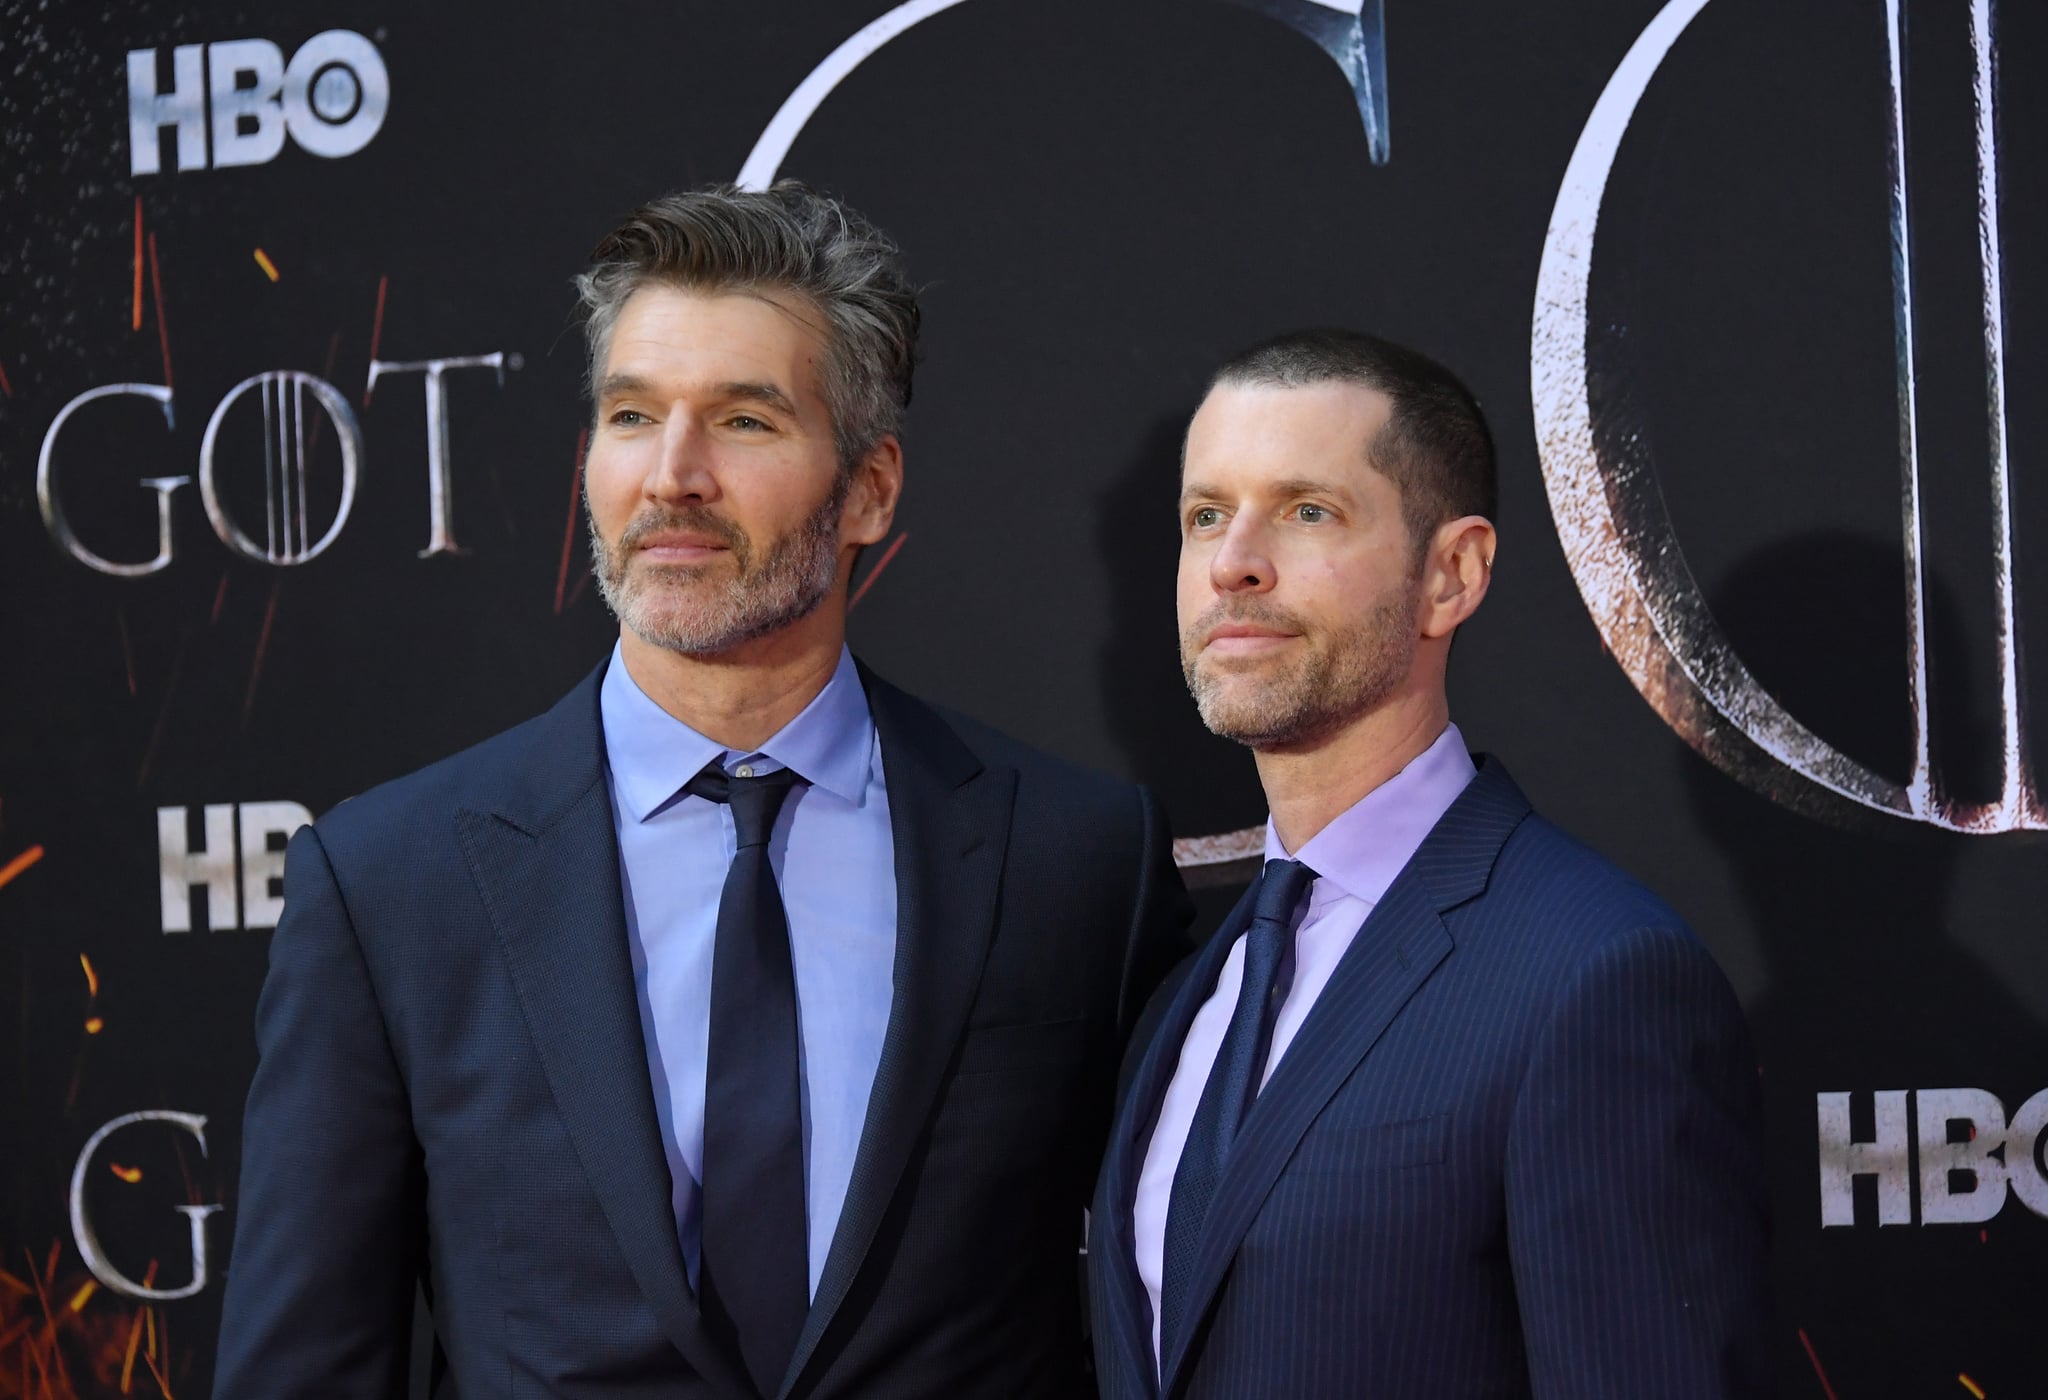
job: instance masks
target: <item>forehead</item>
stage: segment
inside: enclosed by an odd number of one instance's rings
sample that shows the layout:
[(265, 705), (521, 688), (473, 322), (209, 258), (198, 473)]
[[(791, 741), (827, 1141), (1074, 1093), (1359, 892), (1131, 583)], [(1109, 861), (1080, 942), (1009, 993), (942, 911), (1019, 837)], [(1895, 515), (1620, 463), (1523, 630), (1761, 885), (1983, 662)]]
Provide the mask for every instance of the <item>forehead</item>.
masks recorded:
[(773, 382), (793, 392), (817, 393), (817, 363), (825, 351), (824, 335), (810, 306), (789, 293), (741, 291), (701, 292), (657, 284), (636, 289), (625, 301), (612, 328), (600, 377), (626, 376), (675, 387), (742, 382)]
[(1184, 478), (1249, 487), (1263, 480), (1348, 477), (1353, 474), (1374, 475), (1368, 461), (1369, 444), (1392, 415), (1392, 401), (1381, 391), (1352, 383), (1326, 382), (1303, 386), (1227, 384), (1217, 386), (1205, 397), (1189, 426), (1184, 457)]

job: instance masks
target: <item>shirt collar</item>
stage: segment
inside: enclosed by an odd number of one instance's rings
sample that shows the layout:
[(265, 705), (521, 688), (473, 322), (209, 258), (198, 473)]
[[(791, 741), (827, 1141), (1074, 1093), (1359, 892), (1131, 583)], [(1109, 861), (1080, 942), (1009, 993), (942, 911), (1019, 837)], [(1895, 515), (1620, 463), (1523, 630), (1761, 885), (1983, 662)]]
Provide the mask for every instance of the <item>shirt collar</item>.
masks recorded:
[(863, 801), (873, 760), (874, 726), (863, 687), (850, 651), (843, 647), (832, 677), (805, 709), (756, 750), (743, 754), (725, 748), (666, 712), (632, 680), (616, 643), (600, 689), (600, 711), (609, 768), (621, 807), (635, 822), (649, 819), (708, 764), (723, 757), (739, 758), (760, 755), (797, 772), (806, 782), (858, 807)]
[(1375, 905), (1477, 772), (1456, 725), (1448, 725), (1431, 746), (1399, 772), (1340, 814), (1291, 856), (1283, 846), (1269, 817), (1266, 833), (1265, 859), (1299, 859), (1318, 874), (1317, 895), (1329, 886)]

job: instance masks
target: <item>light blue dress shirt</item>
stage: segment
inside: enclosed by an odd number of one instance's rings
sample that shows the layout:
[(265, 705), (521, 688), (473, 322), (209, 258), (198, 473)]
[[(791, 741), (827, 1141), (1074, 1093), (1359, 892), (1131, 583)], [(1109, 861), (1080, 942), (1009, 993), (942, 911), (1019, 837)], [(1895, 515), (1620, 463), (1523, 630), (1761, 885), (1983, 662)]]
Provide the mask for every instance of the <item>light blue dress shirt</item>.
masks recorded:
[(788, 797), (772, 830), (769, 851), (787, 913), (798, 1004), (807, 1186), (809, 1284), (814, 1295), (845, 1200), (892, 1004), (896, 922), (893, 840), (878, 738), (855, 665), (845, 649), (827, 686), (799, 715), (754, 753), (729, 752), (664, 711), (636, 685), (616, 646), (601, 687), (600, 704), (636, 994), (661, 1134), (669, 1163), (678, 1235), (691, 1285), (696, 1286), (700, 1256), (702, 1159), (711, 985), (718, 906), (737, 838), (730, 808), (681, 791), (711, 761), (764, 774), (787, 766), (804, 780)]

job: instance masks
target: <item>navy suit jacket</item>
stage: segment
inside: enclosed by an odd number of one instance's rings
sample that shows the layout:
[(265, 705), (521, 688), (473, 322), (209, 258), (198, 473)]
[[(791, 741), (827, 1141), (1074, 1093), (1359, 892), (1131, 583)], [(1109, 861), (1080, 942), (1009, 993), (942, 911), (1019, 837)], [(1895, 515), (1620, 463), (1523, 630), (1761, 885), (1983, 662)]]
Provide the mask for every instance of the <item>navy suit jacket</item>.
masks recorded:
[(1204, 949), (1167, 980), (1139, 1027), (1093, 1213), (1089, 1269), (1098, 1371), (1107, 1400), (1409, 1396), (1675, 1399), (1766, 1395), (1766, 1222), (1755, 1067), (1740, 1009), (1708, 952), (1659, 899), (1537, 816), (1498, 762), (1489, 758), (1372, 911), (1245, 1119), (1209, 1211), (1191, 1293), (1189, 1335), (1166, 1355), (1155, 1386), (1148, 1300), (1134, 1264), (1131, 1205), (1152, 1126), (1191, 1021), (1250, 914), (1243, 901)]
[[(740, 1364), (707, 1334), (686, 1278), (636, 1004), (594, 675), (546, 715), (454, 758), (343, 804), (290, 844), (284, 912), (258, 1011), (259, 1066), (250, 1092), (215, 1394), (235, 1400), (366, 1400), (402, 1396), (415, 1282), (428, 1283), (449, 1397), (750, 1396)], [(1078, 1257), (1084, 1208), (1112, 1111), (1117, 1058), (1146, 996), (1185, 950), (1186, 903), (1158, 805), (1134, 786), (1078, 771), (961, 718), (945, 716), (863, 671), (890, 792), (899, 915), (892, 1012), (848, 1196), (781, 1397), (1068, 1397), (1087, 1390)]]

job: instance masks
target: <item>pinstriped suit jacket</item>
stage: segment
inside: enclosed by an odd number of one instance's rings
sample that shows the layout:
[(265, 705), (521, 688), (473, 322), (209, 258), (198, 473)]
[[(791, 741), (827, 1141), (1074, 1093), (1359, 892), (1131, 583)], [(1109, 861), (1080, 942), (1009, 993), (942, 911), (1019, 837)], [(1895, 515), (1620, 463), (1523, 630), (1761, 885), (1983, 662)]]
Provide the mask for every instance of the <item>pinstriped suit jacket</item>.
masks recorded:
[(1131, 1229), (1134, 1190), (1154, 1120), (1190, 1023), (1250, 913), (1244, 902), (1159, 991), (1132, 1041), (1121, 1105), (1092, 1212), (1091, 1292), (1098, 1374), (1106, 1400), (1313, 1400), (1317, 1397), (1729, 1397), (1767, 1394), (1767, 1227), (1755, 1069), (1740, 1008), (1709, 954), (1666, 904), (1535, 814), (1497, 760), (1489, 759), (1374, 909), (1247, 1117), (1208, 1216), (1189, 1311), (1195, 1320), (1154, 1379), (1148, 1300), (1135, 1268)]

